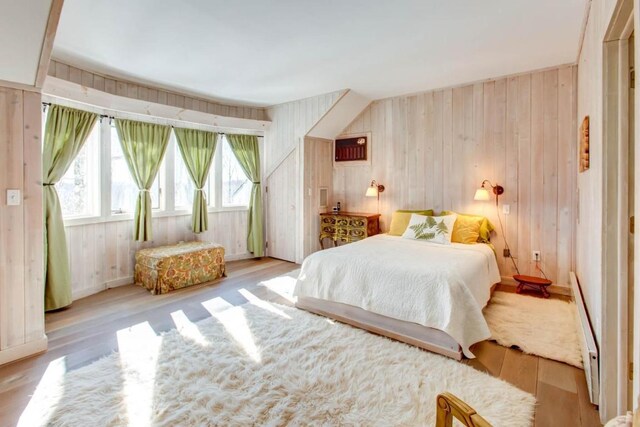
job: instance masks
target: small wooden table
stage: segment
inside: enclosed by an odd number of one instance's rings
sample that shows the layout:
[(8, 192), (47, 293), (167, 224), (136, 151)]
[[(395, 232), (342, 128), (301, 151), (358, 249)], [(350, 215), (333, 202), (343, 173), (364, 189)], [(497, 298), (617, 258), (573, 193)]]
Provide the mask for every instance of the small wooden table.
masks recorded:
[(520, 293), (526, 288), (530, 288), (541, 292), (544, 298), (548, 298), (550, 295), (546, 288), (552, 284), (552, 281), (547, 279), (538, 277), (523, 275), (514, 275), (513, 278), (519, 283), (515, 292)]
[(336, 214), (330, 213), (326, 213), (320, 214), (320, 232), (319, 239), (322, 249), (324, 249), (323, 242), (325, 238), (331, 238), (335, 247), (338, 241), (346, 243), (351, 243), (379, 233), (379, 220), (380, 214), (341, 212)]

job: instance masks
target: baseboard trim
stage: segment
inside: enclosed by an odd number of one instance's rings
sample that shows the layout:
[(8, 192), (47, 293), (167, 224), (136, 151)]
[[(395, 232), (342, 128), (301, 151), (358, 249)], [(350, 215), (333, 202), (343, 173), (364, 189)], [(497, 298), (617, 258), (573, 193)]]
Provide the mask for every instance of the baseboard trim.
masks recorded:
[[(556, 284), (554, 283), (547, 288), (548, 292), (553, 294), (567, 296), (571, 297), (573, 296), (571, 288), (567, 284), (567, 286)], [(517, 287), (517, 283), (512, 277), (508, 276), (501, 276), (501, 285), (514, 288)]]
[(12, 362), (44, 352), (47, 350), (48, 343), (48, 339), (46, 335), (44, 335), (40, 338), (27, 343), (5, 349), (0, 352), (0, 365)]
[[(76, 300), (90, 296), (108, 289), (134, 284), (133, 276), (126, 276), (121, 278), (110, 280), (98, 285), (92, 287), (74, 291), (73, 296), (73, 300)], [(225, 256), (225, 261), (235, 261), (256, 258), (252, 253), (245, 253), (243, 254), (237, 254)]]

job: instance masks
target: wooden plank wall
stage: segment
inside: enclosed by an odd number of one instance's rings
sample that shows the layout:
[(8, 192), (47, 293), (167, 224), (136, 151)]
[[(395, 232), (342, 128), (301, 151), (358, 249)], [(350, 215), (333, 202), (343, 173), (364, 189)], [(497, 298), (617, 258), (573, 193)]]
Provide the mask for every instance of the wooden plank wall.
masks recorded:
[[(276, 185), (269, 185), (269, 192), (265, 194), (266, 198), (265, 210), (267, 217), (267, 239), (269, 243), (268, 254), (277, 258), (301, 263), (304, 253), (305, 226), (304, 215), (303, 181), (304, 157), (304, 137), (313, 127), (345, 94), (347, 90), (343, 90), (274, 106), (267, 109), (267, 120), (271, 121), (270, 128), (265, 132), (263, 182), (269, 182), (271, 175), (276, 176), (271, 181), (281, 183)], [(277, 215), (276, 210), (285, 205), (288, 210), (286, 215)], [(293, 222), (288, 218), (294, 218)]]
[(512, 276), (515, 271), (509, 260), (501, 255), (504, 246), (495, 205), (491, 202), (473, 202), (474, 192), (484, 178), (503, 185), (505, 190), (500, 203), (510, 205), (511, 213), (502, 217), (506, 237), (522, 274), (536, 274), (532, 260), (532, 250), (542, 251), (542, 267), (546, 274), (559, 285), (569, 285), (569, 273), (574, 267), (575, 240), (577, 152), (576, 97), (576, 67), (570, 66), (458, 87), (374, 101), (343, 133), (372, 132), (372, 166), (334, 168), (332, 204), (340, 200), (345, 210), (376, 212), (377, 201), (364, 198), (364, 193), (371, 180), (376, 179), (387, 188), (380, 198), (383, 229), (388, 229), (391, 214), (395, 209), (428, 208), (482, 214), (488, 217), (499, 230), (493, 240), (497, 250), (499, 267), (503, 276)]
[(196, 240), (213, 241), (224, 246), (226, 259), (230, 260), (253, 257), (247, 250), (246, 239), (248, 214), (246, 210), (234, 210), (209, 213), (209, 231), (198, 235), (191, 231), (191, 215), (185, 215), (153, 218), (153, 241), (139, 242), (133, 240), (133, 221), (129, 220), (80, 225), (72, 225), (65, 227), (67, 239), (72, 279), (73, 298), (78, 299), (112, 287), (132, 283), (135, 251), (143, 248)]
[(590, 11), (578, 64), (578, 97), (577, 118), (581, 121), (584, 116), (590, 115), (590, 169), (578, 175), (579, 202), (577, 236), (576, 272), (593, 325), (597, 342), (602, 343), (603, 292), (602, 270), (603, 258), (603, 233), (604, 185), (605, 179), (603, 164), (603, 105), (604, 81), (603, 42), (605, 33), (612, 18), (616, 4), (616, 0), (592, 0)]
[(104, 75), (83, 70), (57, 61), (51, 60), (48, 75), (112, 94), (186, 109), (224, 116), (260, 120), (265, 120), (265, 108), (234, 105), (228, 105), (196, 97), (147, 86)]
[[(2, 195), (0, 206), (0, 307), (0, 360), (5, 361), (14, 358), (1, 354), (6, 350), (10, 350), (19, 358), (31, 352), (15, 352), (16, 348), (38, 341), (43, 341), (42, 346), (46, 345), (44, 334), (43, 227), (41, 172), (41, 97), (38, 93), (0, 87), (0, 162), (0, 191)], [(8, 206), (5, 197), (6, 189), (18, 189), (23, 193), (20, 206)], [(37, 352), (39, 347), (30, 349)]]
[(306, 137), (304, 149), (304, 162), (305, 166), (304, 171), (304, 222), (305, 226), (304, 233), (304, 258), (312, 253), (321, 249), (318, 239), (320, 231), (319, 213), (323, 212), (330, 211), (330, 206), (325, 209), (321, 209), (319, 203), (320, 188), (325, 186), (328, 190), (329, 200), (330, 203), (333, 185), (332, 154), (332, 145), (333, 141), (319, 138)]
[(347, 91), (337, 91), (331, 93), (295, 101), (270, 107), (266, 111), (266, 119), (272, 122), (265, 136), (265, 176), (271, 175), (277, 166), (284, 161), (311, 129)]

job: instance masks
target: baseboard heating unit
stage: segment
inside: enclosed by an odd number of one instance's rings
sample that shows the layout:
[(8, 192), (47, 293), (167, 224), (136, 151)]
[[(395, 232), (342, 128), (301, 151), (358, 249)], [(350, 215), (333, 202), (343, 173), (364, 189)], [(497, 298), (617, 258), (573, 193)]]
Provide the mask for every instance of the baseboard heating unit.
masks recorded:
[(595, 405), (599, 405), (599, 395), (600, 391), (599, 384), (599, 360), (598, 351), (581, 290), (579, 284), (578, 280), (574, 272), (570, 272), (570, 278), (573, 297), (577, 307), (577, 319), (579, 338), (581, 342), (583, 364), (591, 403)]

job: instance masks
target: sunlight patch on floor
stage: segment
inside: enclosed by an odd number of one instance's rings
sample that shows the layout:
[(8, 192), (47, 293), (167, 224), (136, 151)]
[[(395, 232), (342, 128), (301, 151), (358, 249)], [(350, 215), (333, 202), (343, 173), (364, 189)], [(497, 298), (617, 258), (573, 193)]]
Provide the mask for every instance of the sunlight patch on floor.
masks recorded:
[(122, 366), (123, 384), (123, 394), (126, 404), (129, 425), (142, 427), (151, 425), (151, 414), (153, 402), (156, 367), (162, 338), (156, 335), (148, 322), (144, 322), (128, 328), (117, 331), (117, 338), (120, 358)]
[(252, 304), (282, 317), (289, 320), (292, 318), (284, 312), (268, 302), (259, 298), (249, 291), (241, 287), (238, 292), (244, 297)]
[(284, 298), (289, 301), (293, 303), (297, 302), (297, 297), (294, 297), (293, 294), (297, 280), (297, 278), (300, 270), (296, 270), (285, 275), (261, 282), (259, 285), (267, 287), (268, 289)]
[(227, 332), (252, 360), (258, 363), (261, 363), (261, 355), (260, 351), (256, 345), (254, 337), (248, 325), (244, 310), (240, 307), (236, 307), (222, 312), (212, 313), (212, 314), (225, 328)]
[(220, 297), (215, 297), (215, 298), (204, 301), (201, 304), (207, 311), (213, 315), (215, 314), (233, 307), (233, 305), (228, 302)]
[[(66, 357), (61, 357), (50, 362), (26, 408), (21, 415), (18, 423), (18, 427), (27, 427), (39, 425), (47, 425), (51, 417), (55, 412), (56, 408), (64, 394), (64, 385), (66, 370)], [(44, 412), (43, 408), (48, 408)]]
[(190, 321), (186, 315), (181, 309), (170, 314), (178, 332), (184, 337), (191, 340), (200, 345), (204, 347), (208, 347), (212, 345), (202, 334), (196, 324)]

